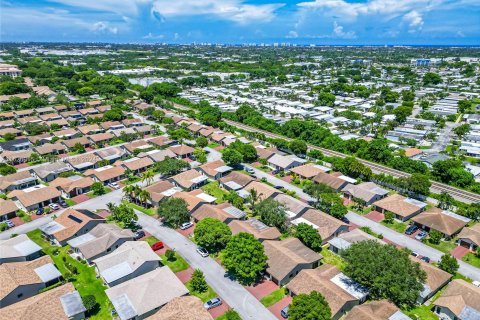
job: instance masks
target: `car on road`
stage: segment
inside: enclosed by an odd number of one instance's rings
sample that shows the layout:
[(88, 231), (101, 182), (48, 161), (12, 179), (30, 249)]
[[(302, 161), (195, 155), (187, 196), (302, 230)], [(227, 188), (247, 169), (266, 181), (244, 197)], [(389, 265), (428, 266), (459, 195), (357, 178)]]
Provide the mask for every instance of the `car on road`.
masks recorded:
[(60, 206), (59, 205), (55, 203), (52, 203), (48, 205), (52, 210), (56, 210), (60, 209)]
[(12, 228), (16, 225), (10, 220), (6, 220), (4, 221), (8, 227), (8, 228)]
[(250, 174), (256, 173), (255, 172), (252, 168), (248, 167), (245, 167), (245, 171)]
[(222, 302), (220, 298), (216, 297), (216, 298), (211, 299), (204, 303), (204, 308), (208, 310), (219, 306), (222, 305)]
[(278, 190), (283, 189), (283, 186), (277, 185), (273, 187)]
[(417, 226), (412, 224), (413, 225), (411, 225), (406, 229), (405, 234), (408, 235), (412, 235), (418, 228)]
[(430, 258), (428, 256), (424, 256), (420, 259), (423, 261), (427, 263), (430, 263)]
[(413, 251), (412, 250), (411, 255), (414, 257), (418, 257), (419, 255), (417, 252)]
[(420, 240), (420, 241), (424, 239), (429, 234), (424, 230), (421, 231), (421, 232), (417, 234), (415, 238), (416, 240)]
[(209, 255), (208, 251), (204, 248), (200, 247), (197, 247), (196, 251), (203, 257), (208, 257)]
[(187, 222), (183, 223), (180, 227), (181, 230), (185, 230), (193, 226), (193, 223), (191, 222)]
[(115, 190), (121, 189), (119, 188), (121, 187), (117, 184), (119, 183), (113, 182), (107, 185), (109, 186), (109, 187)]
[(286, 307), (282, 309), (280, 313), (282, 317), (286, 319), (287, 317), (288, 319), (288, 314), (289, 306), (286, 306)]
[(140, 230), (134, 233), (134, 240), (138, 240), (144, 237), (145, 237), (145, 232), (142, 230)]
[(159, 241), (155, 243), (151, 246), (151, 248), (154, 252), (155, 251), (159, 250), (163, 248), (164, 248), (164, 243), (160, 241)]
[(36, 215), (42, 215), (44, 213), (44, 209), (42, 208), (38, 208), (36, 212)]

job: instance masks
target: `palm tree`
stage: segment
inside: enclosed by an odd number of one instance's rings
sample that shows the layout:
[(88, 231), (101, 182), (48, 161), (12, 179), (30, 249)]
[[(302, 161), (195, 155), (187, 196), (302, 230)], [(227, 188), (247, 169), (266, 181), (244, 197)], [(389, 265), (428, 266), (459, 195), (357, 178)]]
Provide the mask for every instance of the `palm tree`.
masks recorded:
[(133, 188), (133, 199), (135, 203), (138, 203), (138, 198), (140, 194), (142, 191), (142, 190), (138, 185), (134, 185)]
[(151, 199), (150, 194), (150, 193), (144, 190), (141, 190), (138, 195), (140, 202), (143, 206), (146, 206), (147, 201)]
[(114, 204), (110, 202), (106, 204), (108, 210), (112, 213), (114, 212), (116, 208), (115, 204)]
[(251, 189), (250, 192), (250, 196), (249, 194), (248, 198), (251, 203), (251, 208), (253, 212), (256, 204), (260, 199), (260, 197), (264, 194), (258, 194), (257, 190), (255, 189)]
[(155, 173), (151, 170), (147, 170), (142, 174), (141, 179), (142, 182), (146, 182), (147, 186), (150, 185), (153, 181), (153, 177), (154, 179)]
[(124, 197), (128, 197), (130, 199), (132, 198), (132, 194), (134, 190), (134, 186), (132, 185), (128, 185), (123, 188)]

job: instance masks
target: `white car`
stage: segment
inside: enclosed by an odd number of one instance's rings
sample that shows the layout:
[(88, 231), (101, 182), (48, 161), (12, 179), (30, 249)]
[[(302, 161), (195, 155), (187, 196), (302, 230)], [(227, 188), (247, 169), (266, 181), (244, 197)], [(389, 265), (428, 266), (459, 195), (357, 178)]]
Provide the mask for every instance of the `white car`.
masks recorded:
[(51, 203), (50, 205), (49, 203), (49, 207), (53, 210), (57, 210), (61, 208), (60, 207), (59, 205), (55, 203)]
[(121, 187), (115, 182), (111, 182), (113, 183), (108, 184), (108, 186), (115, 190), (117, 190)]
[(475, 286), (480, 288), (480, 281), (474, 281), (471, 283)]
[(183, 223), (180, 227), (181, 230), (185, 230), (193, 226), (193, 223), (189, 222), (185, 222), (187, 223)]
[(205, 249), (201, 247), (197, 247), (196, 251), (203, 257), (208, 257), (209, 255), (208, 251)]

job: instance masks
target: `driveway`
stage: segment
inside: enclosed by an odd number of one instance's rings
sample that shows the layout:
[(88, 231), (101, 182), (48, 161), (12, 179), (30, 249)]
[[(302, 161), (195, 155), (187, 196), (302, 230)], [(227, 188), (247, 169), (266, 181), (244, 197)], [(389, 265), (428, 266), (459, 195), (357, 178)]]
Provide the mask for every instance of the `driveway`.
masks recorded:
[(161, 226), (159, 222), (153, 218), (137, 211), (139, 218), (139, 222), (144, 229), (177, 251), (190, 265), (194, 269), (198, 268), (202, 270), (208, 283), (219, 296), (224, 299), (227, 304), (239, 313), (242, 319), (276, 319), (252, 294), (250, 294), (243, 286), (225, 276), (225, 271), (216, 261), (211, 258), (202, 258), (196, 251), (196, 245), (192, 242), (174, 230), (166, 227)]
[(223, 159), (222, 158), (222, 153), (216, 150), (209, 147), (206, 147), (202, 149), (207, 152), (207, 161), (208, 163)]
[(259, 179), (266, 178), (267, 181), (275, 186), (280, 186), (288, 190), (294, 191), (301, 199), (308, 201), (314, 201), (316, 200), (304, 192), (301, 188), (295, 186), (285, 181), (253, 167), (247, 164), (243, 164), (247, 168), (251, 168), (254, 172), (257, 178)]
[[(396, 245), (409, 248), (409, 249), (418, 253), (423, 256), (427, 256), (434, 261), (439, 261), (444, 254), (444, 253), (407, 236), (399, 233), (386, 227), (367, 218), (361, 216), (353, 212), (348, 212), (346, 216), (353, 224), (360, 226), (366, 226), (370, 227), (372, 231), (382, 235)], [(457, 259), (459, 266), (458, 272), (463, 275), (473, 280), (480, 281), (480, 269)]]

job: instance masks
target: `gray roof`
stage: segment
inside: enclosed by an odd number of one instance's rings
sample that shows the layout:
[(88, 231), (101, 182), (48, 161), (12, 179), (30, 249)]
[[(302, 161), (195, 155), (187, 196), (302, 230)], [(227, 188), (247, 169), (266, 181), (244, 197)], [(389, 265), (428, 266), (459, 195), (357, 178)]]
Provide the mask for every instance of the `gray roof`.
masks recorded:
[(465, 306), (461, 313), (460, 312), (459, 318), (463, 320), (476, 320), (480, 319), (480, 311), (473, 308), (469, 306)]
[(57, 279), (61, 277), (61, 274), (55, 266), (51, 263), (48, 263), (34, 269), (35, 272), (44, 283), (46, 283), (52, 280)]
[(67, 293), (60, 297), (60, 301), (61, 303), (65, 313), (68, 317), (72, 317), (76, 315), (86, 311), (86, 309), (83, 304), (80, 294), (76, 291), (69, 293)]
[(58, 174), (64, 172), (72, 170), (72, 168), (67, 164), (63, 162), (60, 161), (47, 164), (34, 168), (33, 171), (42, 179), (49, 175), (50, 173), (54, 173)]
[(5, 240), (0, 240), (0, 259), (19, 257), (25, 257), (33, 253), (40, 251), (42, 248), (26, 236), (25, 234), (21, 234), (15, 237)]
[(398, 310), (387, 319), (389, 320), (411, 320), (411, 318), (404, 314), (402, 311)]
[(235, 217), (236, 218), (241, 218), (247, 215), (246, 214), (244, 211), (243, 211), (233, 206), (232, 206), (225, 208), (222, 210), (229, 214)]

